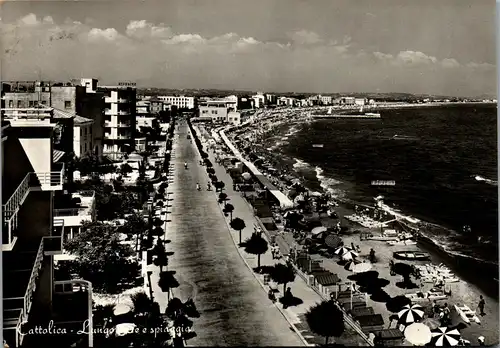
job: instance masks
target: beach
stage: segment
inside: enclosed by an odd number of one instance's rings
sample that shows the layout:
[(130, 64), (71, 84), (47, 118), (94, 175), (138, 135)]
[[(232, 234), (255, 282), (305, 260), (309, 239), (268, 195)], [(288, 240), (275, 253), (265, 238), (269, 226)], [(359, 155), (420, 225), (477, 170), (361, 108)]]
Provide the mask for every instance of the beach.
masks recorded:
[[(401, 276), (390, 276), (389, 262), (392, 258), (394, 251), (419, 250), (430, 252), (431, 261), (403, 261), (416, 266), (428, 263), (437, 264), (446, 263), (459, 279), (459, 281), (447, 284), (446, 288), (451, 291), (451, 295), (440, 301), (441, 306), (446, 302), (452, 309), (452, 325), (456, 325), (462, 322), (453, 305), (466, 305), (474, 311), (478, 306), (480, 294), (484, 297), (486, 303), (485, 316), (479, 316), (481, 323), (480, 325), (473, 323), (461, 331), (463, 338), (470, 341), (473, 345), (477, 343), (477, 337), (484, 336), (486, 340), (486, 345), (498, 344), (498, 329), (499, 325), (498, 314), (498, 295), (492, 294), (487, 294), (476, 285), (469, 281), (456, 264), (446, 257), (423, 239), (417, 245), (407, 246), (390, 246), (386, 241), (366, 240), (360, 241), (360, 232), (367, 232), (376, 235), (380, 235), (380, 229), (364, 227), (345, 218), (354, 214), (353, 206), (339, 199), (335, 199), (339, 206), (335, 208), (342, 226), (348, 227), (349, 234), (341, 234), (344, 245), (348, 246), (352, 244), (361, 246), (359, 258), (367, 260), (370, 249), (375, 249), (377, 260), (373, 265), (373, 269), (379, 273), (379, 277), (389, 280), (390, 284), (382, 289), (391, 297), (419, 291), (426, 292), (435, 285), (431, 283), (423, 283), (421, 289), (400, 289), (395, 283), (401, 281)], [(296, 111), (284, 110), (265, 111), (254, 116), (252, 125), (238, 129), (227, 135), (238, 144), (243, 147), (247, 144), (258, 143), (260, 138), (266, 133), (271, 133), (285, 123), (309, 122), (306, 117), (311, 110), (305, 109)], [(283, 192), (287, 193), (290, 187), (283, 181), (283, 176), (293, 176), (294, 172), (290, 167), (277, 168), (281, 165), (275, 160), (270, 159), (274, 156), (261, 149), (256, 156), (267, 159), (276, 167), (274, 171), (265, 172), (270, 180)], [(338, 275), (344, 281), (351, 273), (336, 263), (337, 259), (326, 258), (319, 255), (313, 255), (321, 260), (324, 268)], [(383, 314), (384, 320), (388, 326), (390, 313), (385, 309), (385, 304), (368, 299), (368, 305), (373, 307), (376, 313)], [(419, 304), (429, 307), (433, 302), (426, 301)], [(327, 224), (329, 219), (325, 217), (323, 221)], [(385, 209), (390, 214), (394, 214), (389, 209)], [(411, 104), (406, 107), (416, 107)]]

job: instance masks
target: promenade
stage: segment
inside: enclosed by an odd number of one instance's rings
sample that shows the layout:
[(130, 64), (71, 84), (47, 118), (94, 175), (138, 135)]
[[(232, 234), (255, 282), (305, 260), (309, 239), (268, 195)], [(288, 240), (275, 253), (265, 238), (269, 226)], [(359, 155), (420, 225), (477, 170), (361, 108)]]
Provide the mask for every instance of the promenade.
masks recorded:
[[(198, 164), (199, 159), (195, 144), (187, 140), (188, 128), (186, 124), (181, 124), (174, 140), (175, 157), (171, 160), (174, 180), (167, 189), (172, 200), (166, 228), (166, 238), (172, 242), (166, 245), (166, 250), (174, 253), (169, 258), (168, 270), (177, 272), (174, 275), (180, 286), (172, 290), (172, 295), (184, 301), (192, 297), (202, 317), (194, 319), (194, 330), (198, 336), (186, 342), (190, 346), (299, 346), (303, 345), (298, 335), (291, 330), (289, 325), (280, 312), (269, 300), (266, 293), (261, 287), (238, 253), (216, 199), (213, 191), (196, 191), (196, 182), (205, 187), (208, 180), (204, 167)], [(168, 304), (167, 295), (158, 287), (159, 271), (158, 267), (152, 265), (148, 268), (153, 272), (151, 279), (154, 299), (159, 303), (162, 313)], [(189, 163), (189, 168), (184, 170), (184, 162)]]
[[(287, 319), (301, 334), (308, 345), (324, 345), (324, 338), (315, 334), (310, 331), (305, 319), (305, 314), (311, 306), (321, 302), (324, 299), (318, 294), (297, 274), (294, 281), (286, 286), (291, 288), (293, 296), (299, 298), (304, 302), (302, 304), (284, 309), (280, 303), (276, 304)], [(258, 220), (255, 216), (252, 208), (242, 196), (240, 192), (233, 190), (232, 183), (232, 179), (223, 166), (216, 163), (214, 153), (208, 151), (209, 158), (212, 163), (217, 177), (226, 184), (224, 190), (228, 198), (228, 202), (234, 206), (233, 218), (238, 217), (244, 220), (246, 226), (242, 231), (242, 242), (250, 237), (254, 230), (254, 226), (259, 224)], [(348, 346), (369, 346), (359, 335), (346, 324), (345, 333), (339, 338), (335, 338), (336, 343)], [(267, 252), (261, 255), (261, 266), (272, 266), (279, 262), (284, 263), (283, 259), (279, 260), (273, 259), (269, 248)], [(257, 268), (257, 256), (246, 253), (242, 247), (239, 250), (249, 267), (253, 268)], [(264, 282), (264, 276), (259, 274), (255, 274), (262, 287), (262, 292), (266, 295), (269, 288)], [(239, 233), (231, 229), (230, 232), (236, 248), (239, 242)], [(283, 286), (278, 286), (279, 293), (275, 293), (277, 298), (283, 297)], [(225, 219), (229, 229), (230, 218), (228, 215)], [(286, 242), (280, 244), (283, 253)], [(201, 140), (202, 138), (200, 130), (198, 134)], [(267, 235), (263, 234), (264, 239), (268, 239)], [(216, 196), (212, 198), (216, 201)], [(333, 338), (329, 341), (334, 342)]]

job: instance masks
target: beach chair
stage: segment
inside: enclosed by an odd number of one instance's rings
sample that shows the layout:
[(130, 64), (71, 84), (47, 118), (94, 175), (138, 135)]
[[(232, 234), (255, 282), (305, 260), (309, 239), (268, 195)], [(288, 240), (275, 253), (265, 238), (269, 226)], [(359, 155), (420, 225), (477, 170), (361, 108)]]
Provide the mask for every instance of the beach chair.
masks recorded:
[(473, 311), (465, 304), (461, 306), (455, 305), (454, 306), (458, 314), (459, 314), (463, 321), (469, 324), (472, 322), (479, 324), (481, 323), (479, 318), (476, 314), (475, 311)]

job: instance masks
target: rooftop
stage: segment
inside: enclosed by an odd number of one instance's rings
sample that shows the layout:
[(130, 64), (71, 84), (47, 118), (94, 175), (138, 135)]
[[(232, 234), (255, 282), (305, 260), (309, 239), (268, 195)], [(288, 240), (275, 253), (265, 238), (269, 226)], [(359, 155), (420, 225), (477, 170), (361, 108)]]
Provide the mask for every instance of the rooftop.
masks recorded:
[(77, 125), (89, 123), (93, 123), (94, 121), (94, 120), (77, 115), (76, 115), (74, 119), (74, 124)]

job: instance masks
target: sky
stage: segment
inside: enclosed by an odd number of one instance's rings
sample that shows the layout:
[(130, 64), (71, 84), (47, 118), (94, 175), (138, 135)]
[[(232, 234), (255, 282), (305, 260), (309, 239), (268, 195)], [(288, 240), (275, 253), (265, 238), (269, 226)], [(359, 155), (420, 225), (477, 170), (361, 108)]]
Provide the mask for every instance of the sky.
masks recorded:
[(94, 77), (104, 84), (131, 81), (142, 87), (231, 89), (254, 91), (329, 93), (350, 92), (386, 92), (423, 93), (456, 96), (496, 95), (496, 75), (495, 2), (483, 0), (188, 0), (138, 0), (50, 1), (4, 1), (0, 10), (1, 80), (31, 80), (38, 79), (64, 81), (82, 77)]

